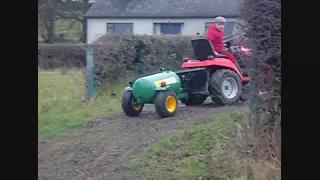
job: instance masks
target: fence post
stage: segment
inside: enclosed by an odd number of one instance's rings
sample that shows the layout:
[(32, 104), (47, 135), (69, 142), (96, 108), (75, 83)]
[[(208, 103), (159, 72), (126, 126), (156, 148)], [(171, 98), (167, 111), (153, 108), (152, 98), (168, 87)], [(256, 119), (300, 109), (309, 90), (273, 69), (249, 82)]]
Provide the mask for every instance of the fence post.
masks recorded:
[(86, 62), (87, 72), (87, 76), (88, 90), (87, 88), (88, 101), (90, 101), (92, 97), (95, 90), (94, 81), (94, 71), (93, 54), (93, 48), (88, 45), (87, 47)]
[(250, 101), (249, 99), (250, 103), (250, 107), (251, 111), (254, 109), (256, 101), (256, 95), (255, 97), (256, 93), (256, 89), (255, 82), (257, 79), (258, 78), (254, 77), (249, 81), (250, 90), (251, 94), (250, 92), (251, 96), (250, 94)]

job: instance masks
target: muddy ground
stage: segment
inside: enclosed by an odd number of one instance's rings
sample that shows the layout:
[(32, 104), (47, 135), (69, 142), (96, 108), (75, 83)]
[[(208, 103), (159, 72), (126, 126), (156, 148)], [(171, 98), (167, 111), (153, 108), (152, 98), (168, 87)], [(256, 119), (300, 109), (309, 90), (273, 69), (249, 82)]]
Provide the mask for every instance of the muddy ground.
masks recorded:
[(164, 135), (188, 123), (192, 123), (200, 119), (200, 117), (210, 113), (226, 111), (243, 106), (244, 104), (231, 107), (214, 107), (214, 105), (206, 105), (199, 107), (180, 107), (175, 117), (163, 119), (160, 119), (156, 113), (153, 106), (147, 106), (138, 118), (132, 118), (128, 117), (123, 114), (117, 114), (107, 117), (97, 118), (88, 122), (86, 129), (72, 133), (67, 136), (46, 140), (39, 140), (38, 147), (38, 176), (39, 180), (95, 180), (106, 179), (115, 173), (121, 173), (121, 166), (125, 159), (129, 156), (144, 150), (150, 145), (154, 143), (159, 136)]

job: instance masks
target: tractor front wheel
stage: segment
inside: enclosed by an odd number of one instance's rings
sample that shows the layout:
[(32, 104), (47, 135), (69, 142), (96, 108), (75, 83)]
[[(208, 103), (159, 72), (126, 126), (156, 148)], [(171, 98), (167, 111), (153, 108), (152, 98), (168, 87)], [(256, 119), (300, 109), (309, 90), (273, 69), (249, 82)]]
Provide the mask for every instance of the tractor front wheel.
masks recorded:
[(165, 91), (160, 91), (158, 92), (154, 101), (156, 111), (160, 117), (165, 118), (174, 116), (178, 108), (178, 100), (175, 93), (173, 91), (167, 90)]
[(219, 105), (231, 105), (238, 102), (242, 93), (242, 83), (239, 76), (234, 71), (227, 69), (220, 69), (222, 70), (218, 70), (212, 74), (210, 79), (209, 88), (210, 94), (213, 102)]
[(139, 116), (144, 106), (144, 104), (135, 104), (134, 101), (134, 97), (131, 91), (125, 91), (122, 98), (122, 108), (126, 115), (133, 117)]

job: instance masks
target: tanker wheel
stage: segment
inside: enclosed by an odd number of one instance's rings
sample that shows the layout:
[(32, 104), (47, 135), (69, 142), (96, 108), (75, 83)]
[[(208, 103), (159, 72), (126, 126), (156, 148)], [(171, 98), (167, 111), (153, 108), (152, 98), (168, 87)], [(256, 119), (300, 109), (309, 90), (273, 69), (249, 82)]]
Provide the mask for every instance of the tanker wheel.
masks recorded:
[(144, 106), (144, 104), (134, 104), (134, 99), (133, 95), (131, 91), (125, 91), (122, 98), (122, 108), (126, 115), (133, 117), (139, 116)]
[(181, 99), (181, 102), (187, 106), (198, 105), (202, 105), (207, 98), (207, 96), (201, 95), (197, 96), (189, 96), (188, 99)]
[(175, 93), (173, 91), (167, 90), (165, 91), (159, 91), (156, 96), (154, 102), (156, 111), (160, 117), (165, 118), (174, 116), (178, 108), (178, 100)]
[(211, 94), (212, 101), (218, 105), (231, 105), (238, 102), (242, 93), (242, 83), (238, 74), (231, 70), (227, 69), (222, 69), (217, 71), (211, 75), (209, 86), (210, 96)]

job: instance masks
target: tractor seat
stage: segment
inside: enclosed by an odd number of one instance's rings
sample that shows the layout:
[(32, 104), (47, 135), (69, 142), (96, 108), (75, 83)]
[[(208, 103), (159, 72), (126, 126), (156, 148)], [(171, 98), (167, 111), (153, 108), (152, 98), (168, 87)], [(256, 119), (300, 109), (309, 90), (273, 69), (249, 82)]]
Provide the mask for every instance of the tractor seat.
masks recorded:
[(215, 51), (214, 50), (215, 56), (215, 57), (220, 58), (227, 58), (227, 56), (223, 54), (220, 54)]
[(208, 39), (204, 38), (198, 38), (196, 39), (192, 39), (191, 42), (195, 57), (195, 59), (197, 59), (201, 61), (207, 60), (208, 58), (208, 56), (213, 56), (216, 58), (226, 58), (227, 56), (222, 54), (216, 53), (211, 43)]

